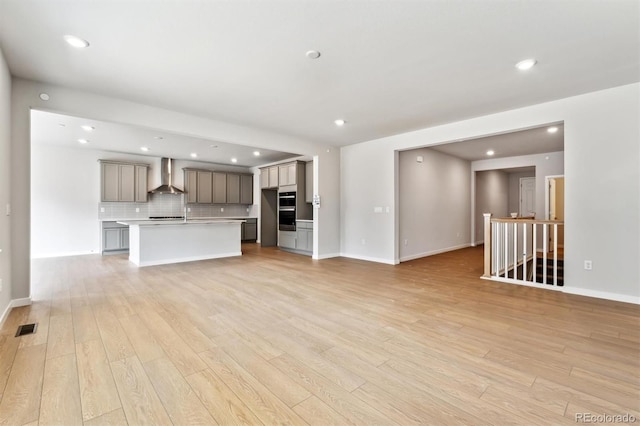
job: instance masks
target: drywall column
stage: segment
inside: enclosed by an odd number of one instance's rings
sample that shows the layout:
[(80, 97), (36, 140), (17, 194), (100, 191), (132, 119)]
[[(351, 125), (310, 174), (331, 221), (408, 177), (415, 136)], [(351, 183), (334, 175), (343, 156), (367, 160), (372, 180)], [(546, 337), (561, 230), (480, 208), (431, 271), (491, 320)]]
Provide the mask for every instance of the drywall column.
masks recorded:
[(313, 259), (321, 259), (340, 256), (340, 161), (339, 150), (334, 148), (328, 148), (314, 156), (314, 194), (319, 195), (321, 200), (320, 208), (313, 208), (314, 230)]
[(11, 221), (14, 216), (7, 216), (5, 209), (10, 204), (11, 186), (10, 173), (11, 161), (10, 153), (11, 139), (11, 78), (8, 66), (0, 49), (0, 210), (0, 280), (2, 280), (2, 288), (0, 292), (0, 323), (8, 310), (12, 296), (12, 287), (11, 258), (12, 254), (11, 243)]

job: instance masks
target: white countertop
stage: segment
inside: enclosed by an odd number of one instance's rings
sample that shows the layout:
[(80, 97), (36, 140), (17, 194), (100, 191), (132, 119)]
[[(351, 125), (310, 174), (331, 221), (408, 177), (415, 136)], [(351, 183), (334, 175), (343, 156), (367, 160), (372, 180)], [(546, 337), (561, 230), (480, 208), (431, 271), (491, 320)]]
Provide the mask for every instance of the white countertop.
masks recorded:
[(300, 219), (296, 219), (296, 222), (313, 222), (313, 220)]
[[(170, 221), (168, 220), (182, 221), (182, 219), (153, 219), (143, 218), (137, 217), (139, 218), (99, 218), (99, 222), (123, 222), (146, 221)], [(236, 216), (226, 217), (221, 217), (217, 216), (215, 217), (188, 217), (188, 221), (197, 220), (238, 220), (257, 219), (257, 217), (240, 217)]]
[(246, 219), (236, 219), (212, 218), (208, 219), (204, 218), (194, 218), (186, 221), (178, 219), (174, 220), (137, 220), (117, 221), (119, 224), (132, 226), (133, 225), (151, 226), (182, 225), (195, 225), (210, 224), (233, 223), (239, 223), (246, 222)]

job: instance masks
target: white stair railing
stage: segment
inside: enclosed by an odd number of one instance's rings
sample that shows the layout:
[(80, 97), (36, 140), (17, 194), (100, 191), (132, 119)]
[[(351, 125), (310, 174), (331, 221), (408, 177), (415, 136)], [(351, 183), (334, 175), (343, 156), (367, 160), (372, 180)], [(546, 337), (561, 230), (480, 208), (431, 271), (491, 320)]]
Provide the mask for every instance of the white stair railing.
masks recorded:
[(564, 281), (563, 267), (564, 263), (563, 256), (558, 250), (558, 237), (564, 233), (564, 221), (536, 220), (532, 218), (493, 218), (487, 212), (484, 216), (484, 271), (483, 278), (520, 284), (540, 286), (540, 285), (563, 286)]

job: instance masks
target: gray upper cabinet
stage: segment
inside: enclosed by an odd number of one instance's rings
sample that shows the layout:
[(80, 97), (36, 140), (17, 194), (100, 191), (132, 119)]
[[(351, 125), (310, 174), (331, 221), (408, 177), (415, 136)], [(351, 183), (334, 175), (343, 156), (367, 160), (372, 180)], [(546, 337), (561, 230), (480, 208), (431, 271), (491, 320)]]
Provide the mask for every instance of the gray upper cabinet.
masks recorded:
[(297, 163), (293, 162), (295, 163), (290, 163), (279, 166), (279, 182), (278, 186), (282, 187), (283, 186), (294, 185), (298, 184), (297, 183), (296, 175)]
[(211, 204), (213, 201), (212, 172), (202, 171), (197, 171), (197, 203)]
[(186, 195), (185, 194), (186, 199), (186, 203), (197, 203), (197, 171), (193, 170), (184, 170), (184, 184)]
[(148, 165), (126, 163), (107, 161), (101, 160), (101, 202), (147, 202), (147, 181)]
[[(253, 175), (243, 175), (235, 173), (214, 172), (207, 170), (192, 169), (184, 168), (184, 177), (186, 196), (186, 203), (207, 204), (253, 204)], [(249, 188), (248, 194), (246, 188)]]
[(119, 173), (119, 165), (114, 163), (101, 163), (101, 173), (102, 171), (101, 180), (102, 182), (101, 201), (106, 202), (115, 201), (119, 201), (119, 188), (120, 184)]
[(272, 166), (268, 168), (269, 183), (269, 187), (272, 188), (277, 188), (279, 185), (279, 167), (277, 166)]
[(261, 188), (277, 188), (279, 185), (279, 165), (269, 167), (261, 168), (261, 172), (260, 176), (261, 182)]
[(249, 205), (253, 204), (253, 175), (240, 175), (240, 204)]
[(135, 182), (135, 165), (124, 165), (120, 165), (120, 201), (127, 202), (135, 202), (135, 191), (136, 187)]
[(213, 204), (223, 204), (227, 203), (227, 174), (223, 173), (219, 173), (213, 172)]
[(226, 202), (229, 204), (240, 204), (240, 175), (234, 174), (227, 174), (227, 198)]
[(135, 202), (148, 202), (148, 170), (147, 166), (135, 165), (135, 174), (136, 172), (135, 181)]

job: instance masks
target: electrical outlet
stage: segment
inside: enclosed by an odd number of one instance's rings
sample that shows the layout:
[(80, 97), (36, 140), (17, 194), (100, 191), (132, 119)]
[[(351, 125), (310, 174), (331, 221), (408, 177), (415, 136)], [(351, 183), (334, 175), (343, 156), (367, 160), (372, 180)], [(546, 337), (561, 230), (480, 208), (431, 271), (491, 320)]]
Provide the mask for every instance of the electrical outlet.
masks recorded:
[(585, 260), (584, 263), (584, 269), (587, 270), (592, 270), (592, 261), (590, 260)]
[(191, 212), (191, 208), (189, 206), (187, 209), (187, 212)]
[(138, 213), (140, 212), (140, 208), (136, 208), (135, 210), (137, 214)]
[(6, 216), (10, 216), (11, 214), (11, 206), (10, 204), (6, 204)]
[(222, 206), (220, 209), (221, 212), (224, 212), (224, 208)]
[(105, 208), (103, 207), (101, 207), (100, 210), (101, 213), (104, 213), (105, 212)]
[(408, 239), (404, 239), (404, 246), (407, 246), (408, 244)]

